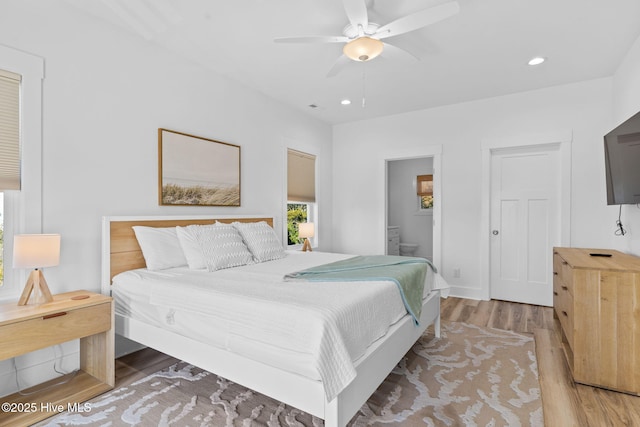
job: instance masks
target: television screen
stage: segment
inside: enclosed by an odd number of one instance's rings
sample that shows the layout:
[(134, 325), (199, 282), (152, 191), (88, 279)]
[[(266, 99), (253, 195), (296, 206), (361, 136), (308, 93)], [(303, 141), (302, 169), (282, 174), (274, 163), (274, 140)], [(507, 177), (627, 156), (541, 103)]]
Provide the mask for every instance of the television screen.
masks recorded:
[(640, 113), (637, 113), (604, 136), (605, 150), (606, 181), (607, 191), (607, 203), (611, 205), (634, 204), (640, 203)]

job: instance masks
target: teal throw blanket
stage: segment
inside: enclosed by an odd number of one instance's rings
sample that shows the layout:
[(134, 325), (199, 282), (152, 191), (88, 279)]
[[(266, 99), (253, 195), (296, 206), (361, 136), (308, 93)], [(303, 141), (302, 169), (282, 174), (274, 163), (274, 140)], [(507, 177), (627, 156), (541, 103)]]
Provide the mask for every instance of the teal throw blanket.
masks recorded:
[(427, 259), (412, 257), (374, 255), (372, 256), (358, 256), (344, 260), (318, 266), (285, 275), (285, 279), (299, 279), (316, 282), (331, 281), (391, 281), (396, 283), (407, 311), (413, 318), (415, 325), (419, 324), (421, 312), (425, 279), (428, 267), (435, 269)]

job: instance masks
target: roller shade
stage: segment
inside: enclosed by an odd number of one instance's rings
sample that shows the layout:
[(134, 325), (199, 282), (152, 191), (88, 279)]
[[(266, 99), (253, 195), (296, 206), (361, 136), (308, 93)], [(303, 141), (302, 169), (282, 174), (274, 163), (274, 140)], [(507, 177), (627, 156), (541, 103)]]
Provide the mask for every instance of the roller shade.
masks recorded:
[(418, 175), (417, 178), (417, 184), (416, 188), (418, 196), (433, 196), (433, 175)]
[(20, 190), (20, 125), (19, 121), (20, 101), (20, 84), (21, 76), (4, 70), (0, 70), (0, 191), (7, 190)]
[(316, 157), (313, 155), (290, 149), (288, 151), (288, 162), (287, 166), (288, 178), (287, 193), (288, 201), (292, 201), (310, 203), (315, 203), (315, 163)]

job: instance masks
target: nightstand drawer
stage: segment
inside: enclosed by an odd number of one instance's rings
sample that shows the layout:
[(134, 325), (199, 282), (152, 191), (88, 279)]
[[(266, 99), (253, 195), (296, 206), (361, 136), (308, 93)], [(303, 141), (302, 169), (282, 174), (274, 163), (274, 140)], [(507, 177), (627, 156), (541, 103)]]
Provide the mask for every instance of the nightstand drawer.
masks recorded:
[(87, 307), (67, 310), (51, 313), (44, 316), (2, 326), (2, 346), (0, 346), (0, 360), (2, 360), (67, 341), (85, 337), (107, 331), (111, 328), (111, 302), (108, 302)]

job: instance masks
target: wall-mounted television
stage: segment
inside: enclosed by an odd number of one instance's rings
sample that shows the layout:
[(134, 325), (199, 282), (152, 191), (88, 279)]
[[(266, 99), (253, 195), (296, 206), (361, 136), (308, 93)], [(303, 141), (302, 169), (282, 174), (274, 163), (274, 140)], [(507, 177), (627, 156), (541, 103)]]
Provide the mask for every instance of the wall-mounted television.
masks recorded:
[(640, 111), (604, 136), (607, 198), (607, 205), (636, 204), (640, 203)]

